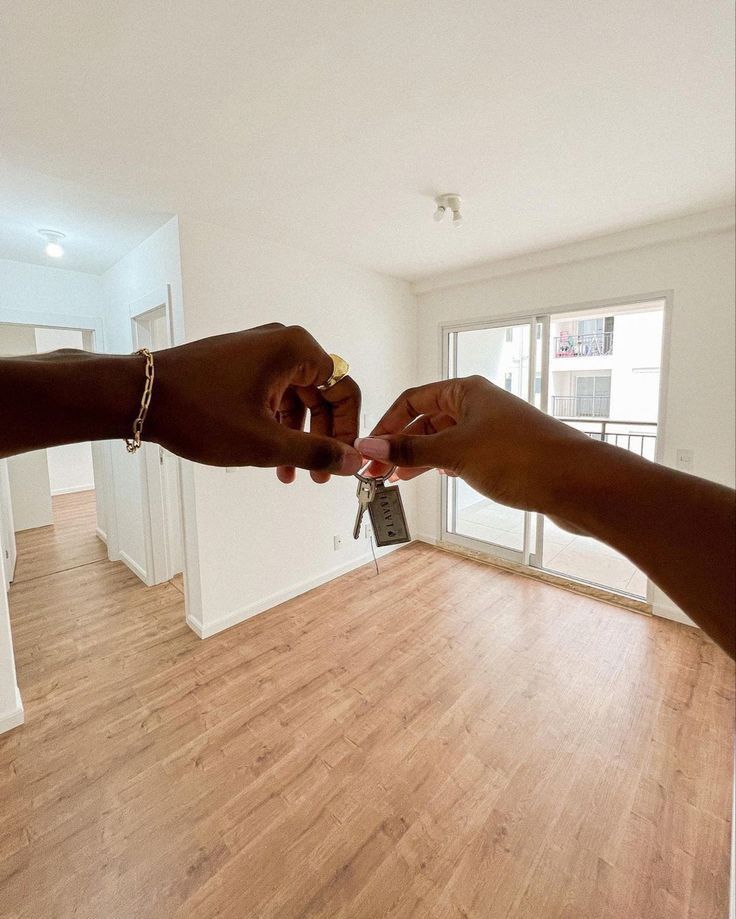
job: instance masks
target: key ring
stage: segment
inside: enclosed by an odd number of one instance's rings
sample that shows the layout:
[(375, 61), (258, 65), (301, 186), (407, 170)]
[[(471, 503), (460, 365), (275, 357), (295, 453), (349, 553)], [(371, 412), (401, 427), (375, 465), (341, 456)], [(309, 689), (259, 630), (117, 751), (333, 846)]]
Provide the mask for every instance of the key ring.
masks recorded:
[(362, 473), (374, 461), (370, 460), (357, 472), (353, 475), (362, 483), (372, 483), (381, 484), (387, 480), (395, 472), (397, 467), (395, 465), (386, 473), (380, 476), (367, 476)]

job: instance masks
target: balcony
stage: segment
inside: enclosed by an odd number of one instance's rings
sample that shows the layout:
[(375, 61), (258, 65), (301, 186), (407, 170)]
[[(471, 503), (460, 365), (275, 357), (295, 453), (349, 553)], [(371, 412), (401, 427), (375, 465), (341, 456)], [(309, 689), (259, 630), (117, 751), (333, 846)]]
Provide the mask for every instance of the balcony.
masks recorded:
[[(559, 527), (550, 518), (543, 518), (541, 545), (538, 539), (535, 544), (537, 558), (541, 557), (541, 567), (545, 570), (642, 599), (647, 596), (647, 577), (628, 559), (607, 545), (589, 537), (571, 533)], [(477, 495), (481, 500), (457, 507), (455, 525), (457, 533), (489, 545), (520, 549), (524, 543), (524, 520), (521, 512)], [(651, 422), (587, 419), (564, 417), (559, 419), (590, 437), (620, 447), (652, 461), (655, 457), (657, 423)], [(572, 497), (579, 497), (575, 491), (571, 491)], [(473, 490), (464, 485), (470, 495)]]
[(596, 418), (607, 418), (610, 413), (610, 395), (566, 396), (562, 397), (552, 395), (552, 415), (565, 421), (569, 418), (591, 417)]
[(653, 461), (655, 457), (657, 432), (657, 422), (623, 421), (607, 419), (599, 421), (570, 417), (558, 417), (559, 420), (569, 424), (594, 439), (617, 446)]
[(554, 338), (554, 356), (560, 358), (566, 358), (600, 356), (610, 356), (613, 352), (613, 330), (573, 335), (562, 335)]

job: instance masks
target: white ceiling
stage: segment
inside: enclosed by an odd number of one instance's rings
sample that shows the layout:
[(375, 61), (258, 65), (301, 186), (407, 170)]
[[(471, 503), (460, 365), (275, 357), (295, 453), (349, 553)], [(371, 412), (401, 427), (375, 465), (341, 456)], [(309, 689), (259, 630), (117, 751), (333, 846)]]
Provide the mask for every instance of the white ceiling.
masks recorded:
[[(98, 274), (105, 271), (169, 219), (171, 215), (146, 210), (141, 201), (132, 202), (96, 191), (91, 184), (84, 185), (17, 168), (0, 159), (0, 258)], [(44, 252), (45, 241), (37, 234), (41, 228), (61, 230), (67, 236), (62, 242), (65, 252), (61, 259), (47, 257)]]
[[(174, 3), (64, 0), (12, 0), (4, 4), (0, 52), (2, 155), (11, 172), (0, 213), (0, 253), (29, 251), (19, 236), (44, 224), (68, 232), (68, 265), (72, 266), (77, 228), (87, 270), (101, 270), (172, 213), (189, 214), (247, 229), (257, 234), (409, 279), (726, 204), (734, 194), (733, 10), (731, 0), (587, 0), (541, 0), (514, 4), (504, 0), (345, 0), (341, 2), (190, 0)], [(432, 221), (433, 195), (455, 190), (465, 197), (465, 224), (458, 230)]]

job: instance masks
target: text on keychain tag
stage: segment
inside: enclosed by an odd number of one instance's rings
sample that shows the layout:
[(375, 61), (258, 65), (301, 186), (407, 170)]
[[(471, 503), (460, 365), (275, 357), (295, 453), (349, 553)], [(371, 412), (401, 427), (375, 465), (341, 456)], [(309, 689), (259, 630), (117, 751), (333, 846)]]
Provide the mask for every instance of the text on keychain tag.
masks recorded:
[(386, 486), (382, 480), (377, 480), (374, 498), (368, 505), (368, 509), (376, 543), (380, 547), (405, 543), (411, 539), (401, 497), (398, 486)]

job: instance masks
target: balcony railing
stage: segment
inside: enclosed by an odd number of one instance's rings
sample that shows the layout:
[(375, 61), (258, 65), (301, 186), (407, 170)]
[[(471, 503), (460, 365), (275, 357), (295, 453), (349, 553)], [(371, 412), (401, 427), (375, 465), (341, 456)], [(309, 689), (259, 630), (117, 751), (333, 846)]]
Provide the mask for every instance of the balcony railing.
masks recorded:
[(552, 414), (557, 418), (570, 417), (598, 417), (607, 418), (610, 413), (610, 395), (570, 396), (561, 397), (552, 395)]
[(613, 330), (590, 333), (558, 336), (554, 338), (554, 353), (556, 357), (607, 356), (613, 354)]
[(657, 422), (622, 421), (609, 419), (598, 421), (567, 417), (560, 417), (559, 420), (569, 424), (592, 438), (620, 447), (650, 460), (655, 460), (657, 430)]

